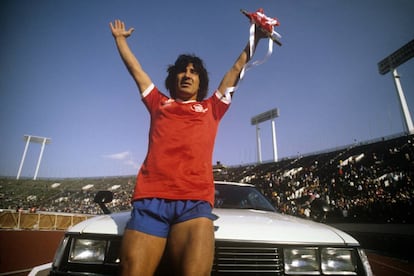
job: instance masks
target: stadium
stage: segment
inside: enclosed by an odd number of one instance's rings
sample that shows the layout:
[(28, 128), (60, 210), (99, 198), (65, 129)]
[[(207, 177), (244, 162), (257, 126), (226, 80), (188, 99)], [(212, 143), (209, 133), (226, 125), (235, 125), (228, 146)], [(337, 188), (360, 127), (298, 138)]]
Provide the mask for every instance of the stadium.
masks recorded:
[[(327, 222), (392, 223), (414, 223), (413, 205), (414, 149), (414, 135), (403, 135), (349, 146), (334, 150), (289, 158), (274, 162), (227, 167), (219, 162), (214, 167), (216, 180), (251, 183), (256, 185), (275, 205), (281, 212), (299, 216), (310, 217), (310, 212), (305, 210), (310, 208), (313, 200), (320, 199), (326, 202), (331, 209), (326, 218)], [(110, 190), (114, 192), (115, 199), (110, 206), (114, 211), (119, 211), (129, 209), (130, 196), (135, 183), (135, 176), (120, 176), (116, 177), (55, 179), (41, 179), (37, 180), (2, 178), (0, 184), (0, 208), (4, 211), (33, 212), (57, 212), (95, 215), (101, 213), (100, 209), (92, 204), (95, 193), (100, 190)]]
[[(414, 247), (414, 238), (412, 226), (414, 222), (414, 135), (401, 134), (390, 137), (311, 154), (284, 159), (279, 161), (227, 167), (219, 162), (214, 166), (215, 179), (219, 180), (251, 183), (261, 190), (280, 212), (326, 223), (342, 229), (357, 238), (365, 248), (403, 260), (408, 266), (413, 260), (413, 255), (410, 249)], [(116, 177), (55, 179), (38, 179), (38, 180), (2, 178), (0, 182), (0, 229), (5, 230), (29, 230), (54, 231), (60, 233), (56, 239), (56, 244), (64, 230), (73, 225), (94, 215), (101, 214), (100, 208), (93, 203), (93, 198), (98, 190), (111, 190), (114, 194), (114, 199), (108, 207), (115, 212), (130, 209), (130, 196), (134, 186), (135, 176), (120, 176)], [(322, 202), (329, 207), (322, 217), (314, 207), (316, 202)], [(1, 272), (19, 271), (16, 267)], [(2, 260), (6, 259), (3, 251)], [(0, 231), (3, 233), (15, 231)]]
[[(277, 105), (288, 107), (284, 100), (289, 100), (291, 109), (302, 110), (298, 117), (307, 126), (312, 126), (312, 120), (303, 120), (308, 106), (314, 106), (307, 101), (314, 97), (317, 108), (330, 107), (320, 110), (321, 118), (334, 114), (341, 115), (330, 122), (352, 127), (357, 122), (370, 133), (361, 137), (381, 137), (374, 140), (355, 139), (353, 144), (335, 143), (343, 146), (302, 155), (294, 148), (297, 155), (278, 159), (273, 137), (274, 160), (262, 162), (260, 150), (257, 163), (243, 163), (243, 157), (230, 165), (220, 159), (213, 167), (215, 181), (246, 183), (263, 193), (281, 216), (290, 215), (293, 219), (339, 229), (353, 237), (366, 252), (374, 275), (414, 275), (414, 183), (414, 128), (396, 69), (414, 55), (414, 39), (378, 63), (379, 74), (392, 75), (399, 99), (404, 122), (404, 132), (389, 136), (381, 136), (402, 131), (394, 125), (394, 106), (388, 104), (384, 93), (388, 90), (363, 61), (372, 64), (403, 39), (409, 25), (403, 20), (409, 9), (400, 3), (394, 11), (379, 12), (368, 3), (358, 3), (358, 8), (351, 10), (337, 4), (337, 13), (319, 3), (304, 14), (302, 8), (291, 11), (280, 3), (270, 11), (285, 11), (287, 35), (292, 35), (277, 58), (277, 71), (272, 64), (270, 78), (263, 79), (251, 74), (251, 83), (261, 83), (261, 89), (254, 94), (256, 99), (277, 99)], [(16, 16), (22, 7), (4, 4), (4, 13), (30, 24), (31, 28), (23, 28), (20, 22), (13, 22), (18, 28), (17, 36), (4, 31), (10, 42), (5, 47), (5, 74), (3, 118), (4, 150), (2, 167), (14, 162), (10, 160), (20, 146), (15, 138), (27, 131), (38, 131), (68, 144), (60, 144), (58, 158), (70, 162), (69, 155), (100, 156), (109, 159), (126, 161), (134, 166), (129, 150), (116, 154), (99, 151), (83, 152), (80, 148), (74, 155), (74, 145), (78, 149), (80, 136), (88, 137), (82, 145), (87, 148), (97, 140), (103, 143), (101, 149), (112, 150), (117, 142), (125, 146), (126, 134), (141, 116), (127, 112), (135, 109), (135, 102), (118, 91), (130, 89), (120, 77), (125, 74), (106, 52), (107, 33), (97, 32), (103, 25), (100, 19), (91, 20), (90, 16), (102, 15), (105, 6), (97, 14), (95, 4), (87, 4), (79, 8), (63, 4), (60, 8), (68, 17), (47, 5), (27, 5), (24, 16)], [(35, 267), (52, 261), (62, 239), (74, 225), (85, 225), (85, 219), (99, 219), (103, 212), (94, 201), (95, 194), (103, 190), (111, 191), (115, 198), (107, 206), (113, 213), (130, 210), (130, 198), (135, 185), (136, 175), (124, 175), (111, 164), (115, 172), (114, 176), (67, 178), (37, 177), (45, 145), (50, 143), (50, 138), (25, 135), (26, 146), (16, 179), (4, 170), (0, 179), (0, 275), (26, 275)], [(88, 27), (95, 25), (93, 40), (76, 38), (76, 42), (85, 41), (90, 45), (101, 45), (94, 51), (86, 51), (73, 48), (73, 53), (86, 55), (73, 56), (67, 49), (72, 44), (74, 24), (62, 25), (59, 32), (39, 38), (39, 32), (32, 34), (33, 30), (50, 30), (49, 26), (57, 26), (56, 21), (48, 21), (46, 13), (62, 16), (60, 22), (72, 22), (72, 11), (76, 11), (79, 21), (85, 26), (83, 19), (88, 19)], [(41, 150), (33, 180), (20, 176), (28, 147), (31, 142), (41, 144)], [(246, 115), (246, 107), (260, 106), (250, 97), (239, 97), (241, 109), (234, 109), (235, 117), (241, 122), (240, 115)], [(72, 169), (73, 162), (66, 166), (58, 162), (49, 162), (47, 175), (54, 175), (61, 168)], [(170, 9), (159, 9), (158, 5), (150, 5), (143, 18), (152, 19), (153, 11), (171, 13)], [(251, 121), (259, 134), (258, 123), (278, 117), (278, 111)], [(159, 60), (166, 60), (167, 52), (151, 46), (161, 44), (154, 40), (147, 50), (155, 50)], [(215, 48), (206, 47), (205, 43), (198, 43), (194, 49), (209, 49), (214, 59), (206, 53), (207, 60), (217, 60)], [(219, 5), (237, 5), (235, 18), (225, 10), (230, 22), (237, 22), (239, 2), (229, 3)], [(391, 131), (371, 133), (378, 125), (388, 123)], [(112, 67), (93, 76), (86, 60), (96, 68)], [(303, 31), (310, 21), (315, 31), (310, 40)], [(192, 15), (194, 20), (204, 22), (203, 16), (210, 16), (209, 11)], [(170, 36), (174, 32), (165, 32), (160, 41), (173, 41)], [(325, 122), (315, 119), (318, 124), (335, 133)], [(333, 244), (325, 244), (315, 248), (319, 253)], [(97, 101), (95, 91), (100, 91), (105, 101)], [(333, 105), (331, 101), (316, 102), (328, 96), (339, 105)], [(350, 29), (344, 29), (334, 21), (346, 22)], [(102, 83), (102, 87), (88, 87), (85, 83)], [(361, 113), (373, 116), (362, 123)], [(276, 82), (280, 91), (270, 97)], [(224, 18), (224, 13), (218, 9), (216, 18)], [(343, 239), (344, 247), (356, 246)], [(359, 275), (360, 270), (354, 270), (346, 275)], [(103, 122), (101, 130), (93, 128), (99, 122)], [(209, 32), (205, 32), (206, 41), (212, 41)], [(17, 47), (21, 41), (32, 47)], [(52, 53), (67, 53), (56, 59)], [(406, 71), (402, 68), (402, 77), (409, 80)], [(315, 130), (317, 141), (324, 135)], [(260, 226), (250, 224), (261, 235)], [(366, 24), (372, 22), (380, 23), (373, 28)], [(277, 236), (288, 230), (271, 232)], [(86, 29), (90, 39), (89, 28), (79, 28), (80, 33)], [(243, 88), (248, 91), (253, 87), (248, 84)], [(27, 76), (24, 82), (15, 77)], [(225, 151), (226, 155), (236, 158), (234, 154)], [(297, 121), (288, 125), (297, 128)], [(187, 5), (180, 5), (181, 13)], [(127, 6), (128, 12), (137, 10)], [(77, 164), (82, 169), (89, 165)], [(333, 275), (324, 272), (320, 268), (320, 274)], [(107, 7), (112, 17), (114, 11)], [(332, 84), (325, 86), (328, 78)], [(65, 68), (65, 74), (57, 69)], [(357, 101), (363, 104), (353, 106)], [(388, 18), (379, 21), (375, 18)], [(275, 132), (272, 120), (273, 136)]]

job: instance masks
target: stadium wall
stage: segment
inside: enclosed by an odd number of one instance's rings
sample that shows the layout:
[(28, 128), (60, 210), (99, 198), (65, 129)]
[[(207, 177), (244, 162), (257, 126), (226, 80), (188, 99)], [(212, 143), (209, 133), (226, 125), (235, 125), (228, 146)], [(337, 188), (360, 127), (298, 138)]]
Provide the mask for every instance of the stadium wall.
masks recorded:
[(54, 213), (52, 212), (42, 212), (34, 213), (17, 211), (5, 210), (0, 211), (0, 229), (27, 230), (65, 230), (74, 225), (91, 217), (91, 215), (81, 214)]
[(38, 212), (32, 213), (28, 211), (0, 210), (0, 275), (11, 275), (15, 276), (26, 275), (34, 266), (44, 264), (52, 261), (57, 247), (66, 230), (70, 227), (93, 216), (92, 215), (49, 212)]

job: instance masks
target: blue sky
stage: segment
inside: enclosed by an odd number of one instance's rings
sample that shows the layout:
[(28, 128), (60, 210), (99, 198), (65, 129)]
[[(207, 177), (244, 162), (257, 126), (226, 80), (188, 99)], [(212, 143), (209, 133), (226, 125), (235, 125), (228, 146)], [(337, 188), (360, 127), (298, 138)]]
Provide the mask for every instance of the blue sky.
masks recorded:
[[(24, 148), (23, 135), (28, 134), (52, 138), (52, 143), (46, 146), (38, 177), (74, 177), (128, 175), (135, 174), (146, 155), (149, 117), (141, 101), (134, 83), (121, 62), (109, 29), (109, 22), (119, 18), (136, 29), (129, 41), (131, 47), (156, 85), (163, 90), (167, 67), (182, 53), (194, 53), (204, 60), (210, 75), (210, 95), (247, 42), (249, 25), (246, 18), (238, 11), (242, 8), (251, 11), (262, 7), (267, 15), (278, 18), (281, 23), (277, 30), (282, 36), (283, 47), (275, 46), (273, 54), (267, 62), (248, 71), (233, 99), (232, 106), (220, 125), (213, 160), (228, 165), (252, 163), (257, 160), (255, 127), (249, 124), (251, 117), (273, 108), (279, 108), (280, 116), (276, 121), (278, 152), (280, 158), (313, 152), (400, 133), (403, 129), (401, 111), (391, 75), (379, 75), (377, 66), (378, 62), (414, 38), (414, 1), (408, 0), (297, 0), (293, 1), (269, 0), (152, 1), (56, 0), (2, 0), (0, 4), (0, 29), (2, 40), (0, 53), (0, 176), (16, 176)], [(414, 113), (414, 59), (397, 68), (411, 113)], [(22, 172), (23, 177), (33, 177), (41, 144), (31, 143)], [(269, 121), (261, 124), (262, 153), (264, 160), (272, 160), (271, 126)], [(256, 60), (264, 56), (267, 43), (263, 41), (256, 52)]]

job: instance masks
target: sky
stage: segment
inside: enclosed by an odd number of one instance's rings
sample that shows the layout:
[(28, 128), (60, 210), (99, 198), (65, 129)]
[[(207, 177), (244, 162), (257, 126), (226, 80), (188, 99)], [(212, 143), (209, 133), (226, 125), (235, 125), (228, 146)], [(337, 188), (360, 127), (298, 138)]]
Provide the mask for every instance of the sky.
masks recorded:
[[(25, 146), (24, 134), (51, 138), (51, 143), (46, 145), (38, 174), (39, 178), (135, 175), (146, 155), (148, 139), (149, 116), (142, 103), (135, 84), (121, 61), (109, 28), (109, 22), (119, 18), (135, 30), (128, 40), (131, 48), (154, 83), (163, 91), (167, 67), (182, 53), (196, 54), (203, 59), (210, 74), (210, 95), (214, 92), (225, 72), (229, 69), (248, 41), (249, 21), (240, 12), (241, 8), (252, 12), (262, 7), (268, 16), (277, 18), (281, 24), (275, 30), (282, 35), (282, 47), (274, 45), (273, 54), (265, 63), (249, 70), (246, 74), (233, 98), (232, 105), (220, 125), (212, 163), (219, 161), (225, 165), (241, 165), (257, 162), (256, 128), (250, 122), (252, 117), (277, 107), (281, 115), (275, 119), (278, 159), (316, 152), (402, 133), (404, 128), (400, 106), (391, 74), (379, 75), (377, 63), (414, 38), (414, 0), (297, 0), (293, 1), (271, 0), (150, 1), (66, 0), (1, 0), (0, 5), (0, 31), (1, 35), (0, 58), (0, 176), (16, 177)], [(410, 112), (414, 114), (414, 60), (412, 59), (397, 68)], [(30, 143), (21, 174), (22, 177), (33, 178), (41, 149), (39, 143)], [(260, 123), (262, 161), (273, 160), (271, 121)], [(253, 60), (261, 60), (267, 52), (267, 41), (260, 42)]]

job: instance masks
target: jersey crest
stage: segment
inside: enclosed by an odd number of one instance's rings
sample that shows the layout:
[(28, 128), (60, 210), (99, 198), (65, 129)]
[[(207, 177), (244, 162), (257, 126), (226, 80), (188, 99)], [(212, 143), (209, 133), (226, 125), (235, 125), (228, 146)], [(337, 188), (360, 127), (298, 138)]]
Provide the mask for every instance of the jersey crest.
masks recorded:
[(199, 113), (204, 113), (208, 111), (208, 108), (204, 108), (203, 105), (202, 105), (198, 103), (197, 104), (193, 104), (191, 107), (192, 110)]

